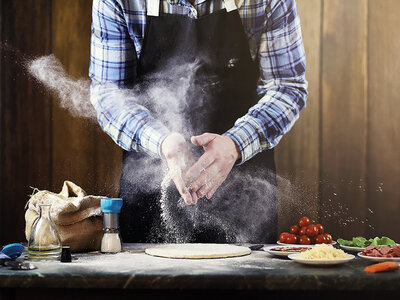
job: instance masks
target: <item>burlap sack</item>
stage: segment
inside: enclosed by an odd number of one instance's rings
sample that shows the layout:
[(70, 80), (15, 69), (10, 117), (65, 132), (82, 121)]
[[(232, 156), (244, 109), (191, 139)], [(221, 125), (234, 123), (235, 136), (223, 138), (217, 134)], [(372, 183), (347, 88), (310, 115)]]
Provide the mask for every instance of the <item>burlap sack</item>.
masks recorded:
[(28, 208), (25, 214), (26, 225), (25, 232), (27, 240), (29, 240), (30, 232), (35, 221), (39, 216), (39, 204), (51, 204), (51, 210), (50, 215), (57, 228), (61, 241), (62, 245), (69, 245), (72, 251), (81, 251), (98, 250), (100, 249), (103, 232), (102, 212), (100, 204), (100, 199), (105, 197), (95, 196), (88, 196), (84, 190), (75, 184), (69, 181), (65, 181), (62, 189), (59, 194), (53, 193), (46, 190), (38, 191), (31, 196), (28, 202)]

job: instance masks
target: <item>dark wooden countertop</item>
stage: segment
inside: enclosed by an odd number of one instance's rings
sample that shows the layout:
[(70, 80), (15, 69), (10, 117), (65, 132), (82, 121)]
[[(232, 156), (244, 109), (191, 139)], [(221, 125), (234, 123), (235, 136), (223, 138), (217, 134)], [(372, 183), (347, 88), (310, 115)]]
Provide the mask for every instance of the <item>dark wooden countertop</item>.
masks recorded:
[(63, 263), (56, 261), (44, 261), (34, 262), (39, 269), (28, 271), (15, 271), (5, 267), (0, 267), (0, 288), (40, 288), (85, 289), (105, 289), (190, 290), (277, 290), (307, 290), (312, 291), (321, 290), (363, 291), (374, 290), (400, 291), (400, 271), (377, 274), (367, 274), (362, 270), (371, 263), (357, 257), (348, 263), (341, 265), (322, 267), (303, 265), (287, 259), (274, 257), (263, 251), (254, 251), (249, 255), (235, 258), (215, 259), (173, 259), (154, 257), (145, 254), (144, 250), (150, 244), (124, 244), (124, 252), (116, 254), (89, 253), (73, 254), (73, 263)]

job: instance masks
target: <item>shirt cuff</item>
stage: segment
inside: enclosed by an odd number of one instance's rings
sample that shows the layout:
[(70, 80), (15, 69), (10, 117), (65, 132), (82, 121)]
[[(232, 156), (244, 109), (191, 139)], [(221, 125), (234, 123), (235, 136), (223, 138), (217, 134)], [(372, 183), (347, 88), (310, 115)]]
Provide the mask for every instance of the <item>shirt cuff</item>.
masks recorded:
[(145, 152), (151, 156), (156, 157), (162, 157), (161, 145), (164, 140), (171, 132), (160, 122), (154, 119), (153, 120), (142, 125), (142, 127), (138, 135), (140, 143), (140, 148)]
[(241, 121), (243, 122), (236, 123), (233, 127), (223, 134), (224, 135), (230, 137), (238, 146), (241, 153), (241, 160), (238, 164), (242, 164), (254, 156), (261, 151), (261, 147), (259, 138), (258, 133), (255, 126), (254, 126), (249, 122)]

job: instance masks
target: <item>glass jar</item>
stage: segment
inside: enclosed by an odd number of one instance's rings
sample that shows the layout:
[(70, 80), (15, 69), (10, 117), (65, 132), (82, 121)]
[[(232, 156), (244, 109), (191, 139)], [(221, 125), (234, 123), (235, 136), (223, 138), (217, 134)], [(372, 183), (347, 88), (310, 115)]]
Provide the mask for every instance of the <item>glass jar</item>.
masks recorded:
[(28, 253), (30, 259), (58, 259), (60, 256), (62, 248), (60, 238), (55, 225), (51, 218), (50, 213), (51, 205), (43, 204), (39, 206), (40, 211), (39, 218), (35, 222), (32, 228), (29, 239), (28, 244)]
[(104, 228), (104, 233), (101, 244), (101, 252), (104, 253), (116, 253), (121, 252), (122, 248), (120, 235), (119, 233), (119, 229), (113, 228)]

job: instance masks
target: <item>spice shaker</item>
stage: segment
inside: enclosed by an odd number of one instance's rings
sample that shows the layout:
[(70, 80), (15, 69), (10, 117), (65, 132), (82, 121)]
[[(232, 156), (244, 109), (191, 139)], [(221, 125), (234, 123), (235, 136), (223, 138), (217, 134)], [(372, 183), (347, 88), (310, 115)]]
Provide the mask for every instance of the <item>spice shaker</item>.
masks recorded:
[(103, 220), (104, 234), (102, 239), (101, 248), (101, 252), (106, 253), (119, 253), (122, 249), (122, 244), (120, 236), (119, 227), (119, 215), (123, 202), (122, 198), (102, 198), (101, 201), (101, 206), (103, 213)]

